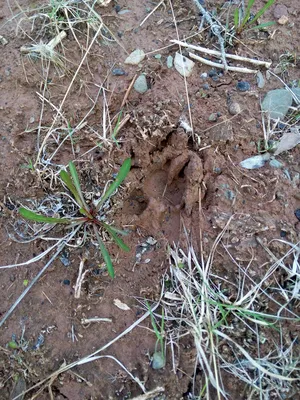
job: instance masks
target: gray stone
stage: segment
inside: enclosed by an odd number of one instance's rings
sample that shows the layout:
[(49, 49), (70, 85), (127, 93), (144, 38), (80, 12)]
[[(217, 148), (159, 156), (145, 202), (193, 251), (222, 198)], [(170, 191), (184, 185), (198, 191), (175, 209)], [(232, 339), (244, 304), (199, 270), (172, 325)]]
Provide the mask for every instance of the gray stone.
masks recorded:
[(141, 74), (136, 80), (134, 84), (134, 88), (138, 93), (142, 94), (144, 93), (148, 90), (148, 86), (146, 78), (144, 74)]
[(286, 6), (282, 4), (277, 4), (273, 12), (273, 14), (276, 19), (280, 19), (283, 16), (287, 16), (288, 14), (288, 10)]
[(184, 56), (179, 53), (176, 53), (174, 63), (175, 68), (181, 75), (185, 77), (189, 77), (191, 75), (193, 68), (195, 64), (193, 61)]
[(169, 69), (173, 67), (173, 57), (169, 55), (167, 58), (167, 66)]
[(218, 114), (216, 113), (212, 113), (208, 118), (209, 121), (212, 122), (216, 122), (218, 119)]
[(134, 51), (126, 58), (125, 63), (125, 64), (136, 65), (140, 63), (145, 57), (145, 55), (144, 51), (140, 49), (137, 49)]
[(285, 117), (289, 109), (292, 104), (293, 99), (291, 93), (285, 89), (274, 89), (276, 90), (269, 91), (265, 97), (262, 103), (262, 111), (269, 114), (270, 118), (275, 119), (279, 118), (282, 119)]
[(261, 71), (258, 71), (256, 76), (257, 80), (258, 89), (259, 88), (263, 88), (265, 85), (265, 80), (263, 74), (262, 75)]
[(152, 363), (152, 368), (156, 370), (157, 369), (159, 369), (164, 368), (166, 363), (166, 359), (163, 353), (161, 352), (156, 352), (153, 354)]
[(266, 154), (263, 154), (251, 157), (244, 160), (238, 164), (242, 167), (246, 169), (255, 169), (260, 168), (265, 165), (265, 164), (270, 158), (271, 157), (269, 153), (264, 153)]
[(271, 167), (276, 168), (282, 168), (283, 166), (283, 164), (277, 160), (275, 159), (270, 160), (270, 163), (269, 163)]

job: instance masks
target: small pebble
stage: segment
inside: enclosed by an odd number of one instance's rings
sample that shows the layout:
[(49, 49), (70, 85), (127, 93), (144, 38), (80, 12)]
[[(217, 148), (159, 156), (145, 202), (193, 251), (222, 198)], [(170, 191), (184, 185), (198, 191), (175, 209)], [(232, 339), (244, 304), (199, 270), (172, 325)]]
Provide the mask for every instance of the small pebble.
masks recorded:
[(217, 76), (217, 71), (214, 69), (213, 69), (208, 72), (208, 76), (212, 78), (213, 76)]
[(126, 58), (125, 63), (126, 64), (136, 65), (140, 63), (145, 58), (145, 54), (143, 50), (139, 49), (137, 49), (134, 51)]
[(117, 12), (118, 14), (121, 10), (121, 6), (117, 4), (115, 7), (116, 14)]
[(300, 209), (296, 209), (294, 213), (297, 219), (300, 221)]
[(167, 66), (169, 69), (173, 67), (173, 57), (169, 55), (167, 58)]
[(218, 113), (214, 113), (210, 114), (210, 115), (208, 119), (210, 122), (216, 122), (218, 119)]
[(112, 70), (112, 74), (116, 76), (119, 76), (126, 75), (126, 72), (121, 68), (115, 68)]
[(70, 280), (66, 279), (64, 279), (63, 282), (64, 285), (70, 285)]
[(8, 44), (8, 40), (6, 38), (1, 35), (0, 36), (0, 44), (4, 46)]
[(280, 237), (284, 238), (285, 237), (287, 236), (287, 232), (283, 230), (281, 230), (280, 233)]
[(240, 113), (241, 112), (241, 108), (239, 104), (240, 103), (234, 102), (230, 102), (228, 106), (228, 110), (231, 115), (236, 115)]
[(123, 10), (119, 12), (118, 11), (118, 15), (123, 15), (131, 12), (131, 10), (126, 9), (124, 10)]
[(246, 81), (242, 81), (238, 82), (236, 86), (237, 90), (242, 91), (240, 92), (245, 92), (250, 90), (250, 84)]
[(219, 78), (216, 74), (214, 77), (213, 75), (211, 79), (216, 82), (219, 81)]
[(141, 94), (145, 93), (148, 89), (148, 85), (147, 83), (146, 76), (143, 74), (141, 74), (136, 80), (134, 84), (134, 88), (137, 92)]
[(209, 90), (210, 89), (210, 85), (206, 83), (207, 84), (203, 84), (202, 87), (204, 90)]
[(161, 352), (155, 352), (153, 355), (152, 364), (152, 368), (156, 370), (159, 369), (164, 368), (165, 366), (166, 360), (164, 354)]
[(162, 58), (161, 54), (157, 54), (153, 57), (156, 59), (160, 59), (159, 60)]
[(256, 76), (258, 88), (263, 88), (265, 85), (265, 80), (263, 74), (262, 75), (261, 71), (258, 71)]
[(289, 22), (289, 18), (286, 16), (282, 16), (278, 21), (279, 24), (281, 25), (285, 25)]
[(193, 68), (195, 64), (193, 61), (188, 58), (177, 52), (175, 56), (174, 62), (174, 66), (177, 71), (183, 76), (185, 77), (189, 77), (191, 75)]
[(203, 72), (200, 76), (200, 78), (204, 79), (203, 80), (207, 79), (208, 75), (206, 72), (204, 74)]

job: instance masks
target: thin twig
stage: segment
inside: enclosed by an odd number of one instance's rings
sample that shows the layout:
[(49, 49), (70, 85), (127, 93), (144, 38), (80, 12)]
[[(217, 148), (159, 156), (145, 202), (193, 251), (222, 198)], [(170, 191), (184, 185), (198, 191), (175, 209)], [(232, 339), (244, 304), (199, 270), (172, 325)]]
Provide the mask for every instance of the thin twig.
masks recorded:
[[(219, 51), (206, 48), (189, 44), (188, 43), (177, 40), (173, 39), (175, 40), (171, 40), (171, 42), (197, 51), (215, 56), (221, 57), (223, 55)], [(231, 59), (239, 61), (241, 61), (254, 64), (254, 65), (263, 66), (267, 68), (271, 67), (272, 62), (262, 61), (236, 55), (232, 54), (225, 53), (225, 57)]]
[(93, 322), (112, 322), (112, 319), (108, 318), (102, 318), (95, 317), (91, 318), (82, 318), (80, 323), (84, 325), (89, 324)]
[(78, 275), (74, 289), (75, 292), (74, 297), (77, 299), (81, 298), (80, 297), (81, 292), (81, 288), (85, 275), (90, 271), (86, 270), (83, 274), (83, 270), (84, 264), (86, 260), (87, 259), (83, 258), (82, 259), (80, 262), (79, 268)]
[(140, 27), (144, 24), (151, 15), (163, 4), (165, 0), (161, 0), (159, 4), (158, 2), (158, 5), (155, 7), (154, 8), (144, 19), (140, 24)]
[(137, 75), (135, 75), (132, 80), (126, 92), (122, 102), (121, 105), (121, 109), (125, 106), (127, 99), (133, 86), (136, 79)]
[[(225, 69), (225, 67), (223, 64), (219, 64), (205, 59), (190, 52), (188, 56), (203, 63), (207, 65), (212, 66), (216, 68)], [(255, 70), (252, 70), (247, 68), (237, 67), (227, 66), (227, 70), (232, 71), (244, 73), (251, 73), (255, 74), (259, 71)]]

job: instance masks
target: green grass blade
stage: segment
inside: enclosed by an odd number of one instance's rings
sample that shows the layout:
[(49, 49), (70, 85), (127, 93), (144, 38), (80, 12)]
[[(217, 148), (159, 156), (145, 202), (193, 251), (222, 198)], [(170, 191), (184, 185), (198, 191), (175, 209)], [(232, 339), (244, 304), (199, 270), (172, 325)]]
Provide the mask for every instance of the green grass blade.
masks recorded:
[(79, 179), (76, 168), (73, 162), (71, 161), (70, 160), (69, 165), (70, 173), (76, 190), (81, 201), (80, 207), (81, 206), (86, 210), (86, 214), (88, 214), (87, 210), (89, 210), (89, 208), (86, 203), (82, 192)]
[(108, 251), (105, 246), (97, 230), (96, 226), (94, 226), (94, 230), (99, 246), (101, 252), (105, 263), (107, 268), (108, 273), (112, 279), (115, 275), (113, 266), (110, 255), (109, 255)]
[(272, 6), (274, 4), (275, 0), (269, 0), (256, 14), (253, 19), (249, 22), (249, 24), (253, 24), (254, 23), (264, 14), (266, 10)]
[(60, 176), (62, 180), (73, 195), (73, 196), (80, 207), (81, 206), (82, 206), (80, 197), (74, 185), (70, 176), (66, 171), (62, 170), (61, 172), (60, 170)]
[(110, 235), (112, 238), (121, 249), (127, 252), (131, 251), (130, 250), (130, 248), (124, 243), (122, 239), (118, 237), (114, 230), (107, 224), (103, 222), (104, 223), (102, 223), (104, 227)]
[(241, 27), (245, 26), (250, 16), (251, 10), (252, 7), (255, 1), (256, 0), (249, 0), (248, 5), (246, 9), (244, 17), (241, 24)]
[(114, 278), (115, 275), (113, 266), (111, 258), (108, 251), (105, 246), (98, 233), (97, 237), (99, 245), (100, 250), (102, 254), (103, 258), (107, 268), (108, 273), (111, 278)]
[(71, 220), (64, 218), (59, 218), (47, 217), (34, 212), (25, 208), (21, 207), (19, 210), (19, 213), (23, 218), (37, 222), (50, 223), (56, 224), (57, 223), (65, 224), (68, 223), (68, 224), (72, 222)]
[(237, 7), (234, 12), (234, 25), (236, 30), (238, 29), (239, 25), (239, 10)]
[(97, 210), (99, 210), (102, 205), (114, 192), (121, 184), (127, 176), (130, 170), (131, 166), (131, 160), (132, 159), (128, 158), (123, 163), (115, 180), (109, 187), (103, 196), (100, 200), (97, 206)]
[(263, 29), (265, 28), (273, 25), (277, 23), (275, 21), (271, 21), (269, 22), (263, 23), (255, 26), (249, 29), (246, 30), (249, 31), (257, 29)]
[(119, 229), (115, 227), (110, 225), (111, 226), (109, 226), (112, 231), (119, 235), (126, 236), (129, 234), (129, 231)]

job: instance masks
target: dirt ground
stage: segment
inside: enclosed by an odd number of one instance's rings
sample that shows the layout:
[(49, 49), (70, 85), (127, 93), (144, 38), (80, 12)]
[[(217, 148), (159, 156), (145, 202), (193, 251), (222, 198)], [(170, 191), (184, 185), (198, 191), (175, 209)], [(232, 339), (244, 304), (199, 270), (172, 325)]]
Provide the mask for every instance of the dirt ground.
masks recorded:
[[(149, 90), (142, 95), (131, 89), (122, 114), (129, 116), (117, 137), (119, 144), (99, 138), (103, 125), (103, 96), (102, 91), (83, 127), (74, 134), (75, 155), (68, 139), (53, 158), (53, 163), (64, 165), (75, 158), (86, 192), (98, 191), (117, 172), (125, 157), (132, 157), (132, 168), (124, 184), (112, 201), (110, 219), (116, 226), (130, 229), (130, 234), (124, 239), (132, 251), (124, 253), (111, 243), (108, 247), (114, 262), (116, 276), (113, 281), (100, 269), (104, 262), (93, 246), (67, 250), (63, 257), (58, 257), (0, 329), (0, 400), (12, 399), (16, 380), (21, 376), (28, 389), (65, 363), (79, 359), (108, 343), (137, 320), (146, 310), (143, 302), (146, 298), (151, 304), (160, 298), (162, 277), (169, 271), (168, 245), (186, 246), (185, 228), (196, 251), (200, 254), (199, 227), (203, 232), (205, 246), (203, 252), (207, 256), (213, 242), (232, 214), (236, 215), (224, 238), (232, 256), (246, 264), (252, 257), (251, 274), (258, 282), (271, 258), (257, 242), (257, 236), (264, 243), (283, 238), (293, 243), (299, 242), (300, 226), (294, 213), (300, 206), (299, 186), (300, 152), (297, 147), (278, 156), (283, 168), (277, 169), (268, 165), (251, 171), (240, 168), (238, 164), (247, 157), (258, 154), (257, 145), (263, 136), (260, 100), (269, 90), (282, 87), (278, 79), (271, 76), (262, 89), (258, 88), (255, 75), (230, 72), (202, 78), (213, 68), (196, 61), (192, 74), (186, 79), (189, 103), (184, 78), (173, 68), (168, 68), (166, 62), (168, 55), (174, 56), (179, 46), (170, 43), (177, 35), (172, 12), (176, 16), (179, 39), (183, 39), (197, 33), (201, 19), (194, 3), (189, 0), (166, 2), (139, 27), (146, 15), (158, 2), (120, 0), (98, 10), (104, 22), (118, 40), (108, 42), (99, 37), (77, 75), (62, 109), (61, 127), (65, 120), (75, 127), (89, 112), (103, 83), (111, 116), (118, 114), (127, 89), (136, 74), (146, 73)], [(0, 230), (0, 266), (28, 260), (46, 250), (48, 243), (42, 240), (25, 243), (16, 242), (11, 235), (22, 228), (17, 207), (31, 200), (38, 201), (55, 192), (56, 183), (45, 174), (39, 175), (27, 165), (36, 159), (38, 126), (49, 127), (84, 53), (69, 30), (63, 44), (68, 71), (62, 73), (52, 66), (47, 76), (47, 89), (43, 92), (44, 69), (40, 60), (33, 61), (20, 52), (20, 47), (42, 40), (47, 43), (52, 37), (50, 30), (43, 30), (41, 21), (20, 21), (20, 10), (33, 9), (42, 5), (42, 1), (2, 1), (0, 8), (0, 33), (8, 42), (1, 45), (0, 80), (1, 173), (0, 178), (1, 223)], [(191, 335), (180, 340), (175, 372), (168, 346), (166, 368), (154, 370), (149, 359), (154, 350), (156, 339), (149, 318), (102, 353), (116, 358), (150, 390), (163, 386), (164, 392), (155, 399), (192, 399), (192, 377), (194, 373), (195, 349)], [(85, 400), (130, 399), (141, 394), (141, 389), (113, 359), (105, 357), (77, 367), (54, 380), (51, 387), (53, 399)], [(266, 31), (245, 32), (228, 52), (272, 62), (271, 71), (281, 62), (284, 54), (295, 55), (295, 59), (281, 77), (288, 84), (300, 80), (299, 58), (300, 3), (296, 0), (277, 1), (288, 8), (288, 22), (282, 25), (277, 22)], [(43, 260), (27, 266), (0, 270), (0, 318), (3, 316), (44, 264)], [(229, 254), (221, 247), (215, 256), (214, 271), (230, 279), (236, 279)], [(248, 399), (247, 386), (225, 373), (224, 384), (229, 397), (234, 400)], [(79, 300), (73, 297), (80, 262), (83, 258), (88, 271)], [(207, 29), (193, 37), (192, 43), (212, 48), (219, 46)], [(126, 57), (137, 48), (145, 50), (146, 58), (137, 65), (123, 64)], [(7, 346), (13, 335), (19, 339), (25, 326), (26, 349), (12, 349)], [(94, 34), (83, 26), (77, 36), (86, 49)], [(224, 16), (223, 1), (207, 0), (204, 6)], [(277, 257), (282, 257), (288, 248), (283, 242), (271, 242), (270, 247)], [(107, 317), (110, 321), (82, 325), (82, 318)], [(297, 337), (300, 326), (292, 325), (286, 328), (291, 341)], [(49, 139), (44, 156), (55, 150), (57, 143), (54, 135)], [(240, 92), (236, 86), (239, 81), (248, 81), (251, 90)], [(242, 112), (230, 115), (229, 105), (237, 102)], [(139, 260), (137, 255), (149, 237), (153, 240)], [(274, 5), (263, 17), (264, 21), (274, 21)], [(50, 391), (46, 388), (36, 399), (51, 399)], [(119, 309), (114, 303), (115, 298), (128, 305), (128, 310)], [(37, 350), (34, 346), (42, 332), (45, 341)], [(112, 75), (113, 68), (123, 68), (125, 75)], [(189, 105), (194, 133), (186, 129), (186, 123), (190, 126)], [(295, 390), (284, 398), (300, 398)], [(266, 1), (257, 0), (254, 10), (259, 9)], [(118, 14), (116, 5), (129, 12)], [(201, 369), (196, 374), (201, 386)], [(218, 113), (214, 121), (209, 120), (210, 115)], [(42, 102), (41, 93), (49, 101)], [(24, 396), (30, 399), (34, 391)], [(285, 278), (278, 273), (279, 282)]]

